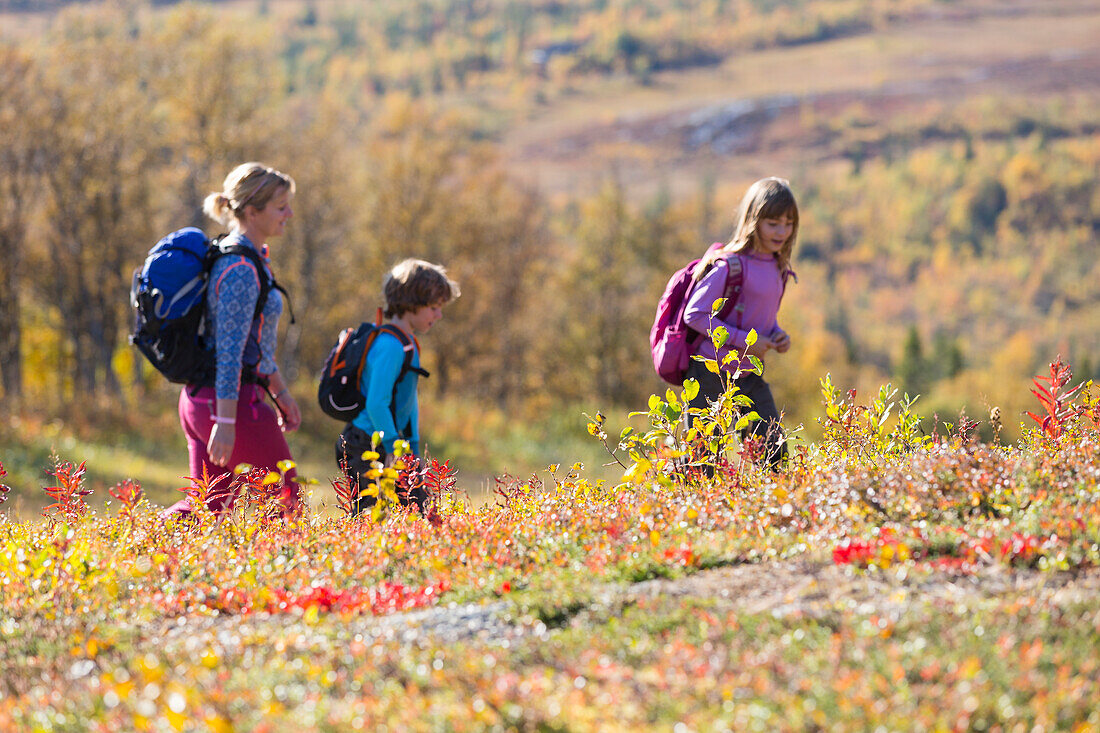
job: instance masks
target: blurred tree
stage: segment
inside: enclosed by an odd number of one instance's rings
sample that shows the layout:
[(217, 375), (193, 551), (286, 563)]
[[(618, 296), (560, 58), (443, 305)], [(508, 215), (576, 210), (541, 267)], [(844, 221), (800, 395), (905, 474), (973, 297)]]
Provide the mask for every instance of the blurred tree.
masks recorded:
[(515, 396), (529, 363), (530, 343), (541, 335), (531, 330), (528, 322), (539, 284), (536, 278), (547, 255), (542, 229), (542, 203), (500, 170), (494, 154), (472, 141), (459, 121), (438, 114), (405, 98), (393, 97), (378, 119), (362, 158), (370, 161), (361, 209), (363, 271), (374, 275), (359, 282), (356, 296), (362, 304), (380, 303), (381, 274), (398, 260), (411, 255), (446, 265), (464, 293), (446, 316), (453, 326), (445, 324), (430, 341), (437, 356), (429, 389), (453, 390), (506, 402)]
[(151, 237), (149, 208), (148, 141), (140, 84), (124, 54), (103, 54), (103, 47), (122, 48), (131, 42), (133, 30), (109, 9), (93, 13), (71, 14), (43, 53), (44, 74), (38, 91), (50, 113), (38, 133), (43, 149), (43, 164), (46, 265), (34, 281), (40, 294), (59, 309), (63, 332), (74, 356), (68, 364), (74, 396), (94, 396), (101, 385), (121, 399), (120, 383), (112, 363), (128, 312), (129, 270)]
[(276, 148), (277, 130), (285, 125), (280, 108), (287, 95), (271, 27), (253, 18), (246, 33), (238, 25), (251, 22), (243, 15), (238, 22), (227, 22), (227, 16), (191, 4), (168, 11), (155, 29), (139, 40), (148, 68), (146, 110), (146, 124), (161, 147), (152, 149), (168, 157), (165, 163), (170, 164), (168, 180), (179, 186), (175, 201), (166, 208), (161, 228), (172, 229), (187, 225), (210, 226), (201, 213), (202, 201), (211, 190), (218, 190), (226, 174), (239, 163), (256, 160), (280, 167), (282, 162)]
[(922, 343), (920, 335), (915, 325), (910, 325), (903, 346), (902, 355), (897, 368), (896, 373), (903, 391), (911, 396), (926, 394), (931, 381), (927, 363), (924, 356)]
[(359, 320), (374, 318), (372, 313), (357, 307), (353, 295), (358, 289), (358, 274), (371, 264), (361, 256), (364, 245), (355, 228), (358, 195), (362, 188), (360, 169), (346, 164), (344, 157), (353, 144), (348, 131), (354, 128), (347, 109), (323, 98), (311, 103), (302, 102), (294, 107), (289, 123), (276, 131), (279, 154), (286, 162), (286, 172), (296, 180), (297, 192), (292, 204), (294, 217), (271, 260), (280, 280), (288, 289), (296, 322), (291, 325), (289, 317), (281, 320), (286, 336), (280, 341), (279, 364), (291, 381), (318, 369), (339, 329)]
[(23, 362), (21, 353), (22, 333), (21, 295), (20, 282), (25, 274), (23, 264), (27, 243), (28, 222), (37, 188), (34, 168), (38, 160), (39, 142), (33, 132), (40, 120), (42, 98), (36, 92), (36, 76), (38, 69), (29, 56), (13, 48), (0, 48), (0, 129), (5, 130), (0, 137), (0, 223), (0, 259), (3, 263), (0, 278), (0, 386), (6, 399), (18, 402), (22, 395)]
[(965, 367), (964, 356), (957, 340), (940, 331), (935, 335), (932, 346), (931, 369), (936, 378), (952, 379), (962, 372)]
[(612, 179), (605, 182), (594, 198), (581, 202), (578, 226), (572, 235), (576, 245), (571, 258), (565, 265), (560, 291), (567, 306), (560, 329), (564, 362), (571, 365), (571, 380), (582, 397), (598, 396), (615, 404), (637, 404), (656, 387), (646, 336), (651, 325), (659, 290), (656, 281), (667, 274), (651, 267), (653, 249), (661, 245), (647, 237), (645, 219), (633, 211), (619, 182)]

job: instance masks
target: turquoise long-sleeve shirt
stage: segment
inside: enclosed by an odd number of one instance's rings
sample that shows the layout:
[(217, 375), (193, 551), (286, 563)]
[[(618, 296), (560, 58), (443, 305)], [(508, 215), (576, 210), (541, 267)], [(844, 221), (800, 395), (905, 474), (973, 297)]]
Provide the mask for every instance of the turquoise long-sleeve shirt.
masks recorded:
[[(404, 347), (399, 338), (383, 330), (378, 335), (368, 352), (361, 380), (360, 387), (366, 401), (365, 407), (351, 422), (369, 435), (375, 432), (382, 432), (381, 449), (392, 455), (394, 440), (401, 439), (409, 441), (412, 452), (420, 455), (420, 445), (417, 387), (418, 374), (410, 369), (395, 387), (404, 359)], [(416, 368), (420, 366), (419, 349), (414, 340), (408, 347), (413, 353), (410, 366)]]

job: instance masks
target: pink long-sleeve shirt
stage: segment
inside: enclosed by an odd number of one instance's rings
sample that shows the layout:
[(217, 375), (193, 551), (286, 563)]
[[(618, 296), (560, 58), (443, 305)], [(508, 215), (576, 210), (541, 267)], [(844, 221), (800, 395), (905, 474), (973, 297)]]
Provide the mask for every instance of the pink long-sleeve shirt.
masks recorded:
[[(723, 296), (729, 267), (729, 258), (720, 259), (694, 288), (685, 309), (684, 320), (687, 326), (703, 335), (695, 350), (696, 354), (721, 361), (731, 349), (744, 354), (748, 331), (755, 330), (759, 336), (770, 336), (778, 329), (777, 314), (784, 290), (783, 276), (773, 255), (747, 252), (743, 258), (745, 269), (741, 294), (738, 300), (738, 308), (743, 308), (739, 324), (736, 310), (731, 311), (723, 321), (711, 315), (714, 301)], [(723, 325), (730, 335), (724, 346), (716, 352), (713, 344), (706, 334)], [(746, 358), (732, 361), (722, 368), (731, 372), (739, 368), (746, 369), (751, 368), (751, 362)]]

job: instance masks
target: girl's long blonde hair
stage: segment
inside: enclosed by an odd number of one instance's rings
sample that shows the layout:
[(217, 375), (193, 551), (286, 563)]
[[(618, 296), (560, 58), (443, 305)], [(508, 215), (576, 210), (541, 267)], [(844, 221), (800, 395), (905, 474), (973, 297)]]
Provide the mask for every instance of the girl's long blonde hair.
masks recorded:
[(710, 266), (720, 258), (752, 248), (760, 221), (789, 214), (792, 220), (792, 232), (782, 248), (775, 256), (780, 271), (790, 270), (791, 254), (798, 235), (799, 217), (797, 204), (788, 181), (777, 177), (768, 177), (757, 181), (751, 185), (741, 201), (733, 237), (723, 248), (705, 253), (692, 276), (698, 280)]

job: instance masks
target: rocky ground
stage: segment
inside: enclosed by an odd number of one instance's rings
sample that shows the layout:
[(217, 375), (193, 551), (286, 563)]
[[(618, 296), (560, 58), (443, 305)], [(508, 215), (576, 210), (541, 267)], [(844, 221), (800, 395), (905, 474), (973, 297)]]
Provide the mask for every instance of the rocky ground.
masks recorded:
[[(922, 603), (959, 609), (990, 600), (1009, 601), (1019, 599), (1042, 606), (1063, 606), (1074, 603), (1100, 601), (1100, 567), (1078, 572), (1049, 572), (992, 565), (972, 573), (914, 570), (902, 566), (885, 570), (859, 570), (830, 563), (800, 560), (720, 567), (680, 578), (650, 580), (623, 586), (606, 586), (593, 595), (593, 600), (564, 622), (573, 626), (585, 624), (590, 615), (603, 616), (609, 608), (664, 595), (709, 600), (718, 608), (734, 608), (749, 614), (797, 615), (822, 618), (837, 611), (897, 620), (905, 609)], [(354, 617), (346, 623), (344, 639), (407, 645), (455, 643), (474, 640), (502, 645), (529, 635), (546, 636), (553, 631), (534, 617), (516, 614), (509, 602), (498, 601), (484, 604), (446, 604), (433, 608), (377, 617)], [(169, 652), (193, 654), (213, 641), (223, 652), (257, 638), (280, 635), (303, 623), (299, 617), (259, 614), (249, 616), (182, 617), (161, 622), (147, 633)]]

